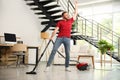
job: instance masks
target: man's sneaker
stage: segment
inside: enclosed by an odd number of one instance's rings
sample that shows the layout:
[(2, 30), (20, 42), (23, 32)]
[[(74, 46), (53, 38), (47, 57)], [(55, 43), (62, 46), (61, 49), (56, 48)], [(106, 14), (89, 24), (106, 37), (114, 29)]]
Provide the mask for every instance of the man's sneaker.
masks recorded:
[(50, 67), (45, 67), (47, 68), (43, 71), (46, 72), (50, 71)]
[(70, 68), (68, 66), (67, 68), (66, 66), (65, 71), (71, 72)]

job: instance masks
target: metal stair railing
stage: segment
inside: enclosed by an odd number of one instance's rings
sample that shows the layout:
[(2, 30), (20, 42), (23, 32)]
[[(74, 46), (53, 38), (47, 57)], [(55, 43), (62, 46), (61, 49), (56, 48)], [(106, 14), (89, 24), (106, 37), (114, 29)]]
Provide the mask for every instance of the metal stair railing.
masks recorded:
[[(77, 31), (78, 32), (80, 33), (74, 33), (79, 36), (76, 37), (80, 37), (80, 35), (82, 35), (81, 38), (83, 37), (83, 39), (90, 43), (91, 45), (92, 43), (95, 47), (96, 46), (98, 45), (96, 44), (94, 45), (94, 40), (94, 39), (90, 39), (93, 38), (95, 38), (95, 40), (96, 41), (103, 39), (107, 40), (108, 41), (114, 45), (116, 50), (115, 51), (117, 52), (116, 56), (119, 57), (119, 61), (120, 59), (120, 35), (110, 29), (99, 23), (93, 20), (89, 20), (83, 17), (78, 14), (77, 18), (78, 22)], [(60, 5), (63, 9), (64, 10), (69, 12), (69, 13), (71, 17), (74, 12), (75, 8), (72, 2), (70, 1), (72, 0), (45, 0), (49, 2), (47, 3), (57, 1), (58, 5)], [(48, 14), (47, 14), (45, 6), (44, 8), (42, 3), (38, 3), (42, 1), (38, 0), (32, 0), (34, 1), (33, 6), (34, 4), (34, 3), (42, 10), (43, 14), (46, 14), (48, 15), (45, 16), (48, 18), (52, 17), (51, 16), (51, 14)], [(49, 27), (49, 26), (53, 26), (50, 24), (42, 31), (46, 31)], [(49, 22), (52, 23), (53, 25), (53, 22)], [(45, 24), (47, 23), (45, 22), (44, 22)], [(93, 42), (91, 42), (92, 40), (93, 40)], [(38, 9), (33, 9), (36, 10)], [(52, 21), (51, 19), (50, 21)]]
[[(102, 39), (106, 40), (114, 45), (115, 49), (115, 52), (117, 52), (117, 54), (115, 54), (119, 59), (120, 57), (120, 35), (112, 30), (97, 22), (93, 20), (89, 20), (83, 17), (78, 14), (77, 18), (78, 16), (78, 27), (77, 25), (78, 29), (77, 31), (78, 31), (80, 35), (90, 36), (96, 38), (97, 40), (101, 40)], [(70, 1), (72, 0), (57, 0), (57, 3), (63, 7), (63, 9), (69, 8), (67, 9), (70, 15), (70, 17), (73, 13), (75, 8), (72, 2)], [(76, 34), (78, 34), (77, 32)], [(65, 6), (62, 6), (63, 5)]]

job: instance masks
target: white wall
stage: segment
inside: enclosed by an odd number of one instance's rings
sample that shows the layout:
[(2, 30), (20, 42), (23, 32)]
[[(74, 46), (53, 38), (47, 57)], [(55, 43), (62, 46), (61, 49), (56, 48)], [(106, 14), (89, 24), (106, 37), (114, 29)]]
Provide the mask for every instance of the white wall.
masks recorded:
[[(42, 25), (41, 24), (41, 20), (39, 20), (37, 15), (35, 15), (33, 10), (30, 10), (30, 6), (26, 5), (26, 2), (23, 0), (0, 0), (0, 36), (3, 36), (4, 34), (4, 32), (13, 33), (15, 33), (19, 38), (20, 36), (22, 41), (23, 40), (26, 45), (33, 46), (40, 46), (41, 44), (40, 34), (41, 30), (45, 27)], [(45, 55), (42, 59), (42, 61), (46, 61), (46, 57)], [(41, 54), (41, 53), (42, 52), (38, 53)]]
[(26, 5), (26, 2), (23, 0), (0, 0), (0, 35), (3, 35), (4, 33), (5, 32), (14, 33), (23, 40), (25, 44), (32, 46), (36, 46), (40, 45), (40, 32), (44, 26), (42, 26), (40, 20), (39, 21), (38, 16), (35, 16), (34, 11), (30, 10), (30, 6)]

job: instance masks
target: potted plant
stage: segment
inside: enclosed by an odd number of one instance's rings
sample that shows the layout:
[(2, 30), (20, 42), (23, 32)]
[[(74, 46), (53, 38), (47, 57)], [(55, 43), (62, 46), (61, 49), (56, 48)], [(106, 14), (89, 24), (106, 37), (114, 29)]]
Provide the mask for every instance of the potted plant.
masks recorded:
[[(98, 48), (100, 51), (102, 55), (101, 55), (101, 67), (103, 62), (102, 56), (104, 54), (106, 54), (106, 52), (111, 51), (115, 50), (114, 49), (114, 46), (106, 41), (107, 40), (100, 40), (98, 43)], [(104, 66), (105, 64), (105, 55), (104, 56)], [(112, 57), (111, 60), (112, 62)]]
[(107, 40), (100, 40), (98, 43), (98, 48), (100, 51), (102, 55), (106, 53), (108, 51), (113, 51), (114, 50), (114, 46), (106, 41)]

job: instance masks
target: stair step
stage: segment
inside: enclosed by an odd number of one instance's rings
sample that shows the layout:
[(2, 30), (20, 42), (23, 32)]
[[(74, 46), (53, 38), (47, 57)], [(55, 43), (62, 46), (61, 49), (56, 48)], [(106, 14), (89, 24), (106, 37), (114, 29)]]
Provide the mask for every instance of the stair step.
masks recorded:
[[(51, 15), (54, 14), (58, 12), (61, 12), (61, 10), (57, 10), (55, 11), (51, 11), (47, 12)], [(40, 15), (43, 15), (45, 13), (41, 12), (38, 12), (34, 14)]]
[[(56, 19), (62, 17), (59, 15), (55, 16), (51, 16), (51, 19)], [(48, 19), (50, 18), (44, 17), (38, 17), (44, 19)]]
[(95, 37), (84, 35), (79, 35), (86, 38), (93, 38)]
[(23, 0), (26, 1), (34, 1), (32, 0)]
[(58, 5), (53, 5), (49, 6), (45, 6), (44, 8), (47, 10), (54, 9), (52, 8), (61, 7)]
[(48, 19), (50, 18), (44, 17), (38, 17), (41, 19)]
[(36, 12), (38, 13), (34, 13), (39, 16), (40, 14), (40, 16), (43, 15), (45, 16), (46, 15), (41, 12)]
[[(71, 38), (75, 40), (83, 40), (80, 36), (76, 35), (71, 35)], [(75, 32), (71, 32), (71, 34), (73, 33)], [(75, 33), (77, 33), (76, 31)]]
[[(51, 21), (42, 21), (41, 23), (42, 25), (47, 24)], [(60, 20), (56, 20), (54, 22), (56, 23)]]
[(43, 25), (50, 23), (50, 21), (45, 21), (41, 22), (42, 26)]
[(41, 12), (38, 12), (34, 14), (40, 15), (43, 15), (45, 13)]
[(40, 4), (45, 5), (52, 2), (52, 0), (48, 0), (50, 1), (41, 1), (38, 3), (42, 3)]
[(42, 12), (37, 12), (34, 14), (39, 15), (46, 15)]
[(37, 5), (35, 3), (28, 3), (26, 4), (30, 6)]
[(78, 33), (77, 31), (72, 31), (71, 34)]
[(62, 10), (57, 10), (53, 11), (48, 11), (48, 13), (52, 15), (53, 14), (60, 12), (62, 12)]
[(43, 6), (46, 6), (57, 5), (57, 2), (55, 1), (51, 1), (51, 2)]
[(54, 15), (56, 16), (51, 16), (51, 18), (55, 19), (63, 17), (60, 15)]
[(41, 9), (37, 7), (35, 8), (30, 8), (33, 10), (39, 10)]

